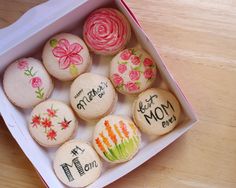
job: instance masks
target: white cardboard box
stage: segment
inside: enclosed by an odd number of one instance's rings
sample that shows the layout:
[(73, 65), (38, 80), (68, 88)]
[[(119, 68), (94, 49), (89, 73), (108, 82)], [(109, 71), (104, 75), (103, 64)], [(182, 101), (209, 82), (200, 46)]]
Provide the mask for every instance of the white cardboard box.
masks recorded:
[[(99, 179), (87, 187), (103, 187), (118, 179), (131, 171), (155, 155), (191, 128), (197, 120), (196, 116), (187, 100), (181, 91), (174, 79), (168, 71), (155, 48), (138, 23), (134, 16), (125, 3), (121, 0), (51, 0), (30, 10), (17, 21), (9, 27), (0, 30), (0, 90), (0, 111), (9, 130), (26, 155), (32, 163), (48, 187), (59, 188), (64, 186), (56, 177), (52, 168), (52, 160), (56, 149), (46, 149), (41, 147), (33, 140), (28, 131), (27, 126), (27, 120), (31, 110), (23, 110), (16, 107), (9, 102), (2, 88), (2, 75), (7, 65), (18, 58), (32, 56), (41, 59), (41, 53), (43, 45), (49, 37), (59, 32), (70, 32), (81, 35), (83, 21), (88, 14), (95, 9), (101, 7), (115, 7), (125, 14), (130, 22), (133, 29), (133, 37), (129, 46), (133, 46), (140, 43), (143, 48), (150, 53), (157, 64), (159, 71), (159, 75), (156, 84), (157, 87), (167, 88), (175, 94), (181, 105), (182, 109), (181, 122), (171, 133), (157, 138), (152, 138), (142, 134), (142, 143), (141, 148), (137, 155), (131, 160), (122, 164), (113, 166), (104, 162), (104, 166), (102, 174)], [(51, 97), (62, 100), (68, 103), (68, 90), (70, 83), (62, 83), (55, 80), (55, 89)], [(108, 75), (108, 67), (106, 61), (110, 61), (110, 57), (104, 57), (94, 56), (95, 67), (94, 65), (91, 71), (104, 75)], [(118, 95), (122, 100), (117, 106), (116, 114), (121, 114), (131, 116), (131, 112), (130, 107), (134, 97), (126, 97)], [(90, 141), (93, 125), (80, 126), (76, 138)], [(84, 121), (79, 124), (86, 124)]]

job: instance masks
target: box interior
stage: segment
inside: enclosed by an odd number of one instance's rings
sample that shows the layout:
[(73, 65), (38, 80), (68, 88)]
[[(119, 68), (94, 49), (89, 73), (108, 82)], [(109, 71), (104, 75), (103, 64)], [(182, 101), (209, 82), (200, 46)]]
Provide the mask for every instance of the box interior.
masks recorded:
[[(182, 108), (181, 120), (178, 126), (169, 134), (159, 137), (151, 137), (142, 133), (142, 142), (140, 150), (136, 156), (131, 160), (125, 163), (117, 165), (111, 165), (103, 161), (103, 172), (99, 179), (87, 187), (102, 187), (112, 182), (126, 174), (143, 163), (171, 143), (189, 129), (196, 121), (196, 117), (189, 104), (176, 83), (166, 68), (151, 42), (144, 32), (137, 23), (126, 8), (122, 1), (113, 1), (107, 0), (91, 1), (78, 1), (76, 7), (73, 3), (66, 11), (63, 6), (59, 6), (59, 0), (58, 6), (53, 13), (45, 12), (45, 14), (53, 14), (58, 13), (58, 15), (50, 20), (44, 19), (44, 25), (37, 29), (33, 28), (30, 35), (24, 36), (24, 40), (13, 46), (4, 53), (0, 55), (0, 71), (1, 75), (0, 92), (0, 110), (7, 125), (12, 134), (27, 156), (47, 183), (49, 187), (65, 187), (56, 177), (53, 171), (52, 162), (56, 148), (47, 149), (40, 146), (33, 140), (28, 131), (27, 124), (32, 109), (24, 110), (18, 108), (12, 105), (7, 99), (2, 88), (2, 78), (4, 70), (8, 64), (17, 59), (23, 57), (34, 57), (41, 60), (41, 54), (44, 43), (53, 35), (60, 32), (67, 32), (79, 35), (82, 39), (82, 28), (84, 20), (89, 13), (95, 9), (101, 7), (113, 7), (118, 9), (123, 12), (129, 20), (133, 29), (131, 42), (128, 45), (128, 47), (141, 46), (151, 55), (157, 64), (159, 71), (154, 87), (160, 87), (169, 90), (177, 96)], [(97, 73), (108, 77), (109, 63), (112, 57), (93, 55), (93, 64), (91, 72)], [(61, 100), (69, 104), (69, 89), (71, 82), (62, 82), (54, 80), (55, 88), (50, 98)], [(133, 96), (125, 96), (118, 94), (119, 101), (113, 114), (118, 114), (131, 117), (131, 107), (135, 97)], [(75, 135), (76, 138), (86, 141), (91, 141), (93, 129), (96, 122), (87, 122), (83, 121), (78, 118), (79, 124), (78, 130)], [(36, 8), (40, 8), (47, 5), (42, 5)], [(48, 5), (54, 6), (52, 3)], [(0, 32), (0, 38), (2, 37)]]

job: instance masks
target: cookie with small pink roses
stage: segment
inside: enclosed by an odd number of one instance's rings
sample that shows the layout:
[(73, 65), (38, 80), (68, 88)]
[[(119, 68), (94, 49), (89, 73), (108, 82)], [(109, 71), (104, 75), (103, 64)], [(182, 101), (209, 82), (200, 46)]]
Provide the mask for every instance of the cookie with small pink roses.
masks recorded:
[(152, 58), (148, 53), (141, 49), (136, 48), (132, 48), (130, 49), (126, 49), (117, 54), (112, 60), (111, 62), (110, 69), (110, 78), (113, 84), (118, 91), (123, 94), (137, 94), (145, 90), (151, 86), (155, 80), (157, 71), (155, 62), (154, 62)]
[(51, 75), (59, 80), (66, 81), (72, 80), (81, 74), (88, 71), (90, 69), (92, 61), (87, 47), (81, 38), (75, 35), (66, 33), (62, 33), (52, 37), (45, 45), (42, 54), (43, 63), (48, 71)]
[(7, 68), (4, 73), (3, 80), (3, 87), (6, 94), (9, 100), (15, 105), (22, 108), (30, 108), (34, 106), (43, 101), (49, 97), (53, 89), (53, 84), (52, 80), (50, 76), (45, 69), (43, 65), (39, 60), (32, 58), (22, 58), (10, 64)]
[(28, 125), (29, 131), (32, 137), (41, 145), (45, 147), (55, 147), (60, 145), (71, 138), (75, 131), (77, 127), (77, 120), (71, 108), (66, 104), (60, 101), (50, 99), (50, 100), (45, 101), (36, 106), (31, 113), (31, 114)]

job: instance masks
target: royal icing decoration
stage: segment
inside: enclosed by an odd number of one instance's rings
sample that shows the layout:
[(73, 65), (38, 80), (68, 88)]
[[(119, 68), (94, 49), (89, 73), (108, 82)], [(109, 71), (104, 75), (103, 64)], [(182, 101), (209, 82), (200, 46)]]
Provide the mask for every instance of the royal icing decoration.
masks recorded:
[(149, 86), (151, 82), (155, 79), (156, 75), (156, 66), (152, 59), (149, 57), (143, 54), (144, 53), (140, 50), (132, 49), (127, 49), (123, 51), (122, 51), (114, 61), (112, 61), (111, 73), (111, 79), (114, 85), (118, 90), (130, 93), (134, 93), (138, 92), (146, 87), (147, 83)]
[(74, 43), (70, 44), (70, 42), (66, 39), (61, 39), (59, 40), (55, 39), (51, 39), (50, 41), (50, 45), (53, 49), (52, 50), (54, 57), (58, 58), (59, 68), (64, 70), (69, 68), (71, 74), (73, 75), (77, 75), (78, 73), (78, 69), (76, 65), (79, 65), (83, 63), (83, 59), (81, 55), (80, 54), (81, 50), (83, 50), (83, 47), (78, 43)]
[(37, 71), (35, 71), (33, 66), (29, 66), (29, 64), (26, 59), (19, 59), (17, 63), (17, 68), (23, 71), (24, 75), (28, 77), (29, 79), (29, 83), (34, 90), (35, 90), (35, 94), (36, 98), (41, 99), (43, 99), (45, 94), (44, 91), (42, 79), (38, 76), (37, 75)]
[(114, 9), (108, 8), (103, 8), (93, 12), (87, 19), (84, 25), (84, 37), (85, 41), (90, 48), (94, 51), (98, 53), (115, 53), (122, 49), (125, 46), (128, 41), (130, 37), (130, 27), (128, 22), (124, 16), (118, 11)]

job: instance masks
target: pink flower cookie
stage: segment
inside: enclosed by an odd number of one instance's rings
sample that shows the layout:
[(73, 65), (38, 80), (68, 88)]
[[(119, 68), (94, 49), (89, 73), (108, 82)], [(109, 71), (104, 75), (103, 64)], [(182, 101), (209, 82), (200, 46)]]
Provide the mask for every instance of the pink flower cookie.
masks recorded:
[(84, 42), (78, 36), (66, 33), (62, 33), (52, 37), (46, 44), (44, 48), (42, 57), (43, 61), (44, 64), (49, 73), (56, 78), (63, 81), (73, 80), (74, 79), (79, 75), (89, 70), (91, 64), (91, 60), (88, 49)]
[(23, 58), (18, 60), (11, 64), (6, 70), (4, 74), (3, 84), (5, 92), (11, 102), (17, 106), (24, 108), (30, 108), (34, 106), (48, 98), (51, 93), (53, 89), (53, 83), (49, 75), (43, 66), (41, 62), (33, 58)]
[(117, 54), (112, 60), (111, 62), (110, 71), (110, 78), (113, 84), (120, 93), (125, 94), (137, 94), (145, 90), (150, 87), (155, 80), (156, 76), (157, 68), (156, 70), (156, 65), (151, 56), (144, 51), (140, 49), (133, 48), (131, 49), (126, 49)]
[(86, 43), (92, 51), (96, 53), (96, 54), (107, 55), (113, 55), (124, 49), (124, 48), (130, 39), (131, 33), (130, 25), (129, 23), (123, 14), (117, 10), (112, 8), (101, 8), (91, 13), (85, 22), (83, 29), (83, 36)]
[(46, 101), (41, 103), (34, 108), (32, 112), (30, 117), (28, 126), (30, 133), (35, 140), (41, 145), (47, 147), (53, 147), (58, 146), (68, 140), (72, 136), (74, 132), (77, 127), (77, 121), (71, 108), (65, 104), (59, 101), (53, 100), (48, 100)]

